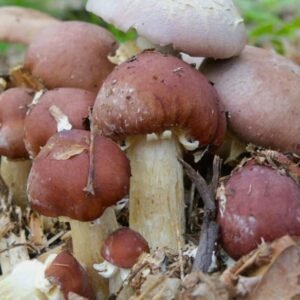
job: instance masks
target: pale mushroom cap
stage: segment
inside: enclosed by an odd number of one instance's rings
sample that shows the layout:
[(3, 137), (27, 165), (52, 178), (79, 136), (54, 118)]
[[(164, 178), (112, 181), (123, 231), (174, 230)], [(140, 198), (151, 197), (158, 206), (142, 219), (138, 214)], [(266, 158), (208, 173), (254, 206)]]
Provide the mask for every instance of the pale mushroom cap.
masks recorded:
[(60, 22), (60, 21), (44, 13), (31, 9), (22, 7), (14, 6), (4, 6), (0, 8), (0, 40), (3, 41), (14, 43), (29, 44), (34, 38), (40, 30), (47, 26)]
[(103, 0), (88, 0), (86, 8), (90, 11), (101, 17), (106, 21), (113, 24), (121, 30), (126, 31), (132, 28), (136, 29), (139, 34), (155, 44), (162, 46), (172, 45), (177, 50), (196, 56), (201, 56), (217, 58), (226, 58), (238, 55), (245, 45), (246, 41), (246, 36), (244, 23), (236, 8), (231, 0), (208, 0), (204, 1), (190, 0), (171, 0), (157, 1), (153, 0), (143, 1), (117, 0), (113, 1)]
[(238, 138), (246, 142), (252, 143), (262, 146), (284, 151), (294, 152), (300, 154), (300, 67), (287, 59), (271, 51), (263, 49), (247, 46), (239, 57), (223, 61), (206, 60), (201, 66), (201, 70), (214, 84), (228, 114), (228, 126)]

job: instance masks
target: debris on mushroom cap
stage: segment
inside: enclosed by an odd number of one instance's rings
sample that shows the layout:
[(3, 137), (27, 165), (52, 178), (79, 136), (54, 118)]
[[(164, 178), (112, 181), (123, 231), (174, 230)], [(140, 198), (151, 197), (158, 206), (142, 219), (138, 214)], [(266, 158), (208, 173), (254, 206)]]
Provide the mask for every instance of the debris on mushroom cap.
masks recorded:
[(269, 50), (247, 46), (239, 57), (234, 58), (227, 60), (205, 60), (201, 66), (201, 70), (213, 83), (228, 114), (228, 126), (235, 135), (243, 141), (265, 147), (286, 152), (294, 152), (300, 154), (300, 137), (299, 133), (300, 129), (300, 107), (299, 103), (300, 95), (299, 83), (300, 79), (300, 67), (287, 59)]
[(132, 28), (136, 29), (139, 34), (155, 44), (162, 46), (172, 45), (177, 50), (196, 56), (201, 56), (217, 58), (226, 58), (238, 55), (243, 48), (246, 42), (246, 36), (244, 23), (236, 8), (231, 0), (222, 0), (216, 1), (210, 0), (204, 1), (188, 0), (190, 1), (182, 0), (148, 1), (145, 5), (144, 1), (133, 1), (125, 0), (121, 1), (93, 0), (88, 0), (86, 9), (98, 15), (108, 22), (113, 24), (121, 30), (126, 31)]
[(114, 66), (106, 57), (116, 49), (116, 42), (111, 34), (103, 28), (92, 24), (75, 21), (57, 23), (42, 30), (29, 46), (25, 56), (24, 65), (25, 69), (29, 70), (33, 75), (43, 81), (46, 86), (51, 89), (57, 87), (72, 87), (81, 88), (93, 91), (97, 91), (105, 78), (112, 70)]
[(67, 251), (64, 251), (59, 254), (55, 258), (45, 271), (45, 278), (49, 280), (53, 284), (58, 285), (65, 298), (65, 299), (69, 299), (69, 293), (73, 293), (91, 300), (95, 299), (94, 293), (89, 281), (88, 276), (86, 272), (76, 259)]
[(100, 90), (93, 109), (93, 124), (96, 130), (107, 136), (120, 139), (130, 135), (153, 133), (160, 133), (168, 129), (181, 129), (190, 137), (199, 141), (202, 146), (209, 144), (222, 143), (225, 132), (226, 123), (224, 111), (220, 110), (219, 98), (214, 88), (203, 75), (176, 57), (161, 54), (157, 52), (146, 51), (120, 65), (108, 76)]
[(0, 95), (0, 121), (1, 125), (0, 130), (0, 154), (12, 159), (17, 158), (27, 158), (28, 156), (23, 140), (24, 134), (24, 121), (28, 106), (31, 102), (34, 95), (34, 91), (24, 88), (12, 88), (7, 90)]
[[(42, 95), (39, 102), (31, 107), (27, 114), (24, 127), (25, 135), (24, 140), (26, 148), (31, 156), (34, 157), (39, 153), (40, 148), (44, 146), (49, 138), (58, 131), (59, 121), (56, 120), (51, 109), (54, 106), (61, 111), (62, 116), (68, 119), (68, 125), (75, 129), (87, 129), (85, 125), (85, 121), (88, 117), (89, 113), (89, 108), (92, 107), (95, 100), (96, 95), (90, 91), (74, 88), (59, 88), (53, 90), (47, 91)], [(66, 130), (65, 126), (62, 127)]]
[(271, 241), (282, 236), (287, 234), (294, 235), (300, 235), (299, 210), (300, 212), (300, 186), (290, 177), (279, 171), (266, 166), (259, 165), (251, 160), (244, 166), (234, 172), (226, 182), (221, 185), (223, 192), (219, 191), (218, 197), (219, 203), (219, 209), (218, 222), (220, 226), (221, 234), (221, 244), (231, 257), (238, 258), (254, 249), (260, 244), (262, 240)]
[[(94, 136), (93, 153), (93, 157), (89, 157), (90, 147), (90, 132), (82, 130), (74, 130), (60, 132), (51, 137), (34, 161), (32, 167), (28, 180), (28, 193), (31, 205), (33, 209), (44, 215), (53, 217), (66, 216), (76, 220), (85, 221), (93, 220), (101, 216), (106, 207), (113, 205), (124, 196), (128, 193), (130, 172), (128, 160), (125, 155), (115, 143), (108, 139), (99, 135)], [(94, 166), (94, 173), (92, 175), (94, 190), (94, 195), (84, 190), (87, 184), (90, 158)]]
[(32, 40), (39, 32), (43, 28), (60, 21), (44, 13), (31, 9), (22, 7), (14, 6), (5, 6), (0, 8), (0, 40), (15, 43), (29, 44)]
[(149, 247), (147, 241), (137, 232), (128, 228), (120, 228), (113, 232), (108, 237), (104, 242), (103, 246), (101, 250), (101, 254), (103, 258), (112, 264), (117, 266), (121, 268), (131, 268), (137, 261), (140, 255), (144, 252), (149, 252)]

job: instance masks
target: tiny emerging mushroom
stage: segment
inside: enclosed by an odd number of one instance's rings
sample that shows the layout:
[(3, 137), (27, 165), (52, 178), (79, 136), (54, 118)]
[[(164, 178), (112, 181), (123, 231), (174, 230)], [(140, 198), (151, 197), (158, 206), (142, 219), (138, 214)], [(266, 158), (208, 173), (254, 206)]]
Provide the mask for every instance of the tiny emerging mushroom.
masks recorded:
[[(110, 294), (118, 292), (123, 283), (128, 277), (130, 270), (137, 261), (142, 253), (150, 251), (147, 241), (137, 232), (131, 229), (127, 228), (120, 228), (110, 234), (105, 240), (101, 249), (101, 254), (105, 261), (99, 264), (94, 264), (94, 268), (99, 272), (99, 276), (100, 275), (111, 280), (109, 282), (110, 286)], [(131, 293), (128, 290), (127, 293)]]
[(49, 255), (44, 264), (36, 259), (24, 261), (14, 267), (11, 273), (3, 278), (0, 277), (0, 291), (1, 299), (9, 300), (24, 299), (32, 299), (41, 300), (50, 299), (69, 300), (72, 295), (89, 300), (96, 300), (95, 296), (87, 274), (83, 267), (79, 263), (68, 251), (62, 251), (61, 253)]

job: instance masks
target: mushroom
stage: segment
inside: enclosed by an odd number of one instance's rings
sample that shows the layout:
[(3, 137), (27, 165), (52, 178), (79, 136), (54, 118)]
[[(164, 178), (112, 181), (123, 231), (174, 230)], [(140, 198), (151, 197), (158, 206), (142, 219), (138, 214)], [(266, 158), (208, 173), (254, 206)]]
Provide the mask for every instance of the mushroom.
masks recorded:
[(0, 130), (0, 155), (2, 155), (1, 162), (1, 175), (9, 189), (9, 191), (15, 203), (23, 207), (27, 205), (26, 187), (28, 174), (32, 163), (28, 159), (28, 154), (25, 147), (23, 139), (24, 137), (24, 121), (28, 106), (31, 102), (34, 95), (34, 91), (24, 88), (12, 88), (0, 94), (0, 121), (1, 125)]
[(227, 60), (206, 60), (201, 66), (201, 70), (213, 83), (228, 114), (228, 127), (237, 138), (246, 143), (252, 143), (257, 145), (282, 151), (300, 153), (300, 90), (299, 86), (300, 78), (300, 67), (289, 60), (271, 51), (250, 46), (247, 46), (240, 56)]
[(174, 1), (167, 0), (158, 2), (153, 0), (146, 3), (143, 1), (133, 1), (125, 0), (121, 1), (95, 0), (88, 0), (86, 7), (87, 10), (94, 13), (118, 28), (124, 31), (134, 28), (142, 39), (146, 39), (147, 43), (143, 42), (142, 49), (149, 48), (153, 48), (153, 44), (163, 47), (171, 46), (176, 50), (184, 52), (194, 56), (201, 56), (217, 58), (228, 58), (239, 54), (243, 48), (246, 42), (246, 35), (244, 23), (235, 6), (231, 0), (222, 0), (216, 1), (212, 0), (200, 1), (195, 0), (185, 1), (180, 0)]
[(213, 87), (203, 75), (176, 57), (161, 54), (157, 52), (147, 51), (118, 66), (106, 79), (97, 96), (93, 110), (92, 130), (119, 141), (126, 140), (128, 148), (127, 152), (130, 162), (132, 175), (130, 185), (130, 199), (129, 203), (130, 217), (130, 227), (143, 235), (152, 248), (167, 246), (174, 249), (182, 245), (185, 226), (184, 218), (183, 183), (183, 173), (181, 164), (176, 159), (182, 155), (182, 150), (179, 141), (187, 148), (191, 150), (209, 145), (221, 145), (225, 130), (225, 120), (224, 113), (220, 110), (218, 97)]
[(68, 251), (64, 251), (52, 258), (51, 256), (46, 261), (44, 267), (42, 276), (38, 276), (36, 280), (36, 287), (51, 299), (55, 294), (59, 297), (56, 299), (70, 299), (72, 294), (82, 297), (85, 299), (92, 300), (96, 299), (93, 289), (90, 283), (88, 275), (84, 268), (80, 264)]
[(115, 50), (116, 42), (111, 34), (105, 29), (95, 25), (83, 22), (72, 21), (58, 23), (50, 26), (42, 30), (30, 44), (26, 52), (24, 62), (24, 68), (37, 78), (43, 82), (47, 88), (52, 89), (58, 87), (71, 87), (80, 88), (96, 92), (98, 90), (106, 76), (111, 72), (114, 66), (106, 57)]
[[(283, 172), (264, 165), (259, 165), (251, 159), (246, 165), (235, 170), (227, 180), (220, 185), (218, 192), (218, 222), (220, 226), (221, 238), (221, 245), (228, 253), (232, 258), (237, 259), (253, 250), (263, 241), (272, 241), (287, 234), (292, 235), (300, 235), (300, 224), (299, 220), (300, 204), (300, 187), (295, 180)], [(297, 172), (300, 174), (300, 167)]]
[(71, 296), (84, 297), (84, 299), (93, 300), (96, 298), (95, 297), (86, 272), (76, 259), (67, 251), (64, 251), (59, 254), (53, 254), (48, 257), (44, 264), (36, 259), (24, 261), (17, 265), (8, 276), (0, 279), (0, 292), (2, 299), (10, 300), (21, 299), (36, 299), (40, 300), (51, 299), (59, 299), (64, 300), (72, 299)]
[[(102, 246), (103, 241), (109, 233), (118, 227), (113, 209), (109, 208), (128, 193), (129, 181), (129, 164), (126, 157), (115, 143), (106, 138), (99, 135), (94, 136), (93, 148), (90, 147), (90, 135), (88, 131), (74, 129), (60, 132), (51, 137), (35, 159), (28, 179), (28, 195), (32, 208), (43, 215), (53, 217), (65, 216), (69, 218), (71, 226), (74, 256), (86, 267), (94, 289), (98, 298), (105, 297), (107, 290), (106, 284), (93, 269), (92, 264), (101, 259), (98, 249)], [(89, 172), (90, 160), (94, 166), (92, 174), (93, 192), (86, 188)]]
[[(120, 228), (108, 235), (103, 244), (101, 250), (101, 254), (105, 261), (99, 264), (94, 264), (94, 268), (99, 272), (99, 275), (109, 279), (110, 290), (110, 294), (117, 294), (124, 281), (127, 279), (131, 269), (142, 253), (150, 251), (147, 241), (137, 232), (128, 228)], [(124, 291), (121, 297), (129, 299), (130, 289), (127, 289), (126, 294)], [(118, 298), (120, 300), (120, 294)]]
[(52, 135), (59, 131), (72, 129), (85, 129), (89, 128), (88, 119), (89, 111), (94, 103), (96, 95), (92, 92), (81, 89), (73, 88), (60, 88), (44, 92), (40, 97), (37, 103), (32, 104), (26, 115), (24, 129), (25, 134), (24, 139), (25, 145), (28, 152), (32, 158), (36, 156)]
[(20, 43), (26, 45), (30, 43), (39, 32), (39, 31), (48, 26), (60, 22), (60, 21), (44, 13), (31, 9), (22, 7), (14, 6), (5, 6), (0, 8), (0, 40), (11, 43)]

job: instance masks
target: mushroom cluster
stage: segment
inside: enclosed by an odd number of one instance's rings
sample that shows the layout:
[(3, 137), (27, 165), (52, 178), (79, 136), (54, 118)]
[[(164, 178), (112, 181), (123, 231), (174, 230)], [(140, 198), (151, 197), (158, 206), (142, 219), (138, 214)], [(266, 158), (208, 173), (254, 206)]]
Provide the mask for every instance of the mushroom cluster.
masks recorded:
[[(183, 250), (188, 244), (186, 229), (191, 220), (186, 220), (187, 195), (187, 185), (184, 179), (185, 164), (181, 160), (188, 154), (207, 153), (210, 158), (223, 146), (228, 124), (229, 133), (241, 141), (276, 150), (300, 154), (300, 91), (299, 87), (300, 69), (285, 58), (265, 50), (247, 46), (244, 22), (231, 0), (197, 0), (129, 1), (88, 0), (86, 8), (121, 30), (135, 29), (138, 34), (133, 56), (129, 49), (122, 59), (113, 58), (118, 45), (112, 34), (97, 25), (76, 21), (60, 21), (32, 11), (9, 8), (0, 9), (0, 39), (28, 44), (23, 65), (19, 70), (21, 79), (13, 81), (7, 90), (0, 95), (0, 137), (1, 175), (11, 190), (12, 198), (26, 209), (28, 203), (19, 201), (19, 197), (28, 198), (31, 209), (46, 217), (57, 218), (70, 224), (72, 240), (72, 255), (64, 251), (54, 259), (51, 255), (44, 266), (36, 260), (29, 268), (32, 272), (23, 286), (27, 295), (33, 295), (39, 299), (74, 299), (79, 296), (88, 299), (106, 299), (113, 294), (120, 300), (129, 299), (134, 292), (128, 281), (132, 276), (131, 270), (143, 252), (160, 252), (164, 248), (178, 256), (181, 264), (176, 274), (182, 278), (186, 269), (183, 265)], [(271, 158), (251, 160), (241, 165), (220, 183), (216, 199), (218, 210), (216, 214), (205, 198), (214, 197), (217, 181), (209, 168), (196, 170), (213, 180), (209, 186), (196, 171), (194, 177), (200, 178), (200, 195), (204, 203), (201, 242), (209, 237), (209, 222), (214, 221), (216, 234), (220, 230), (220, 244), (235, 260), (255, 249), (262, 240), (271, 241), (286, 234), (300, 235), (300, 172), (296, 162), (290, 171), (284, 158), (274, 163)], [(11, 291), (13, 279), (21, 280), (20, 269), (27, 268), (27, 263), (19, 266), (7, 277), (0, 281), (0, 287), (12, 300), (20, 290)], [(129, 201), (126, 225), (116, 219), (115, 204), (128, 195)], [(200, 248), (194, 262), (206, 256), (210, 264), (214, 246), (214, 241), (207, 251)], [(25, 161), (27, 166), (22, 173), (4, 162)], [(201, 56), (206, 58), (198, 70), (192, 62), (198, 62)], [(16, 174), (22, 174), (23, 183), (16, 182)], [(19, 186), (21, 197), (9, 186)], [(9, 34), (4, 24), (10, 24), (14, 30)], [(19, 16), (21, 25), (15, 22), (15, 16)]]

